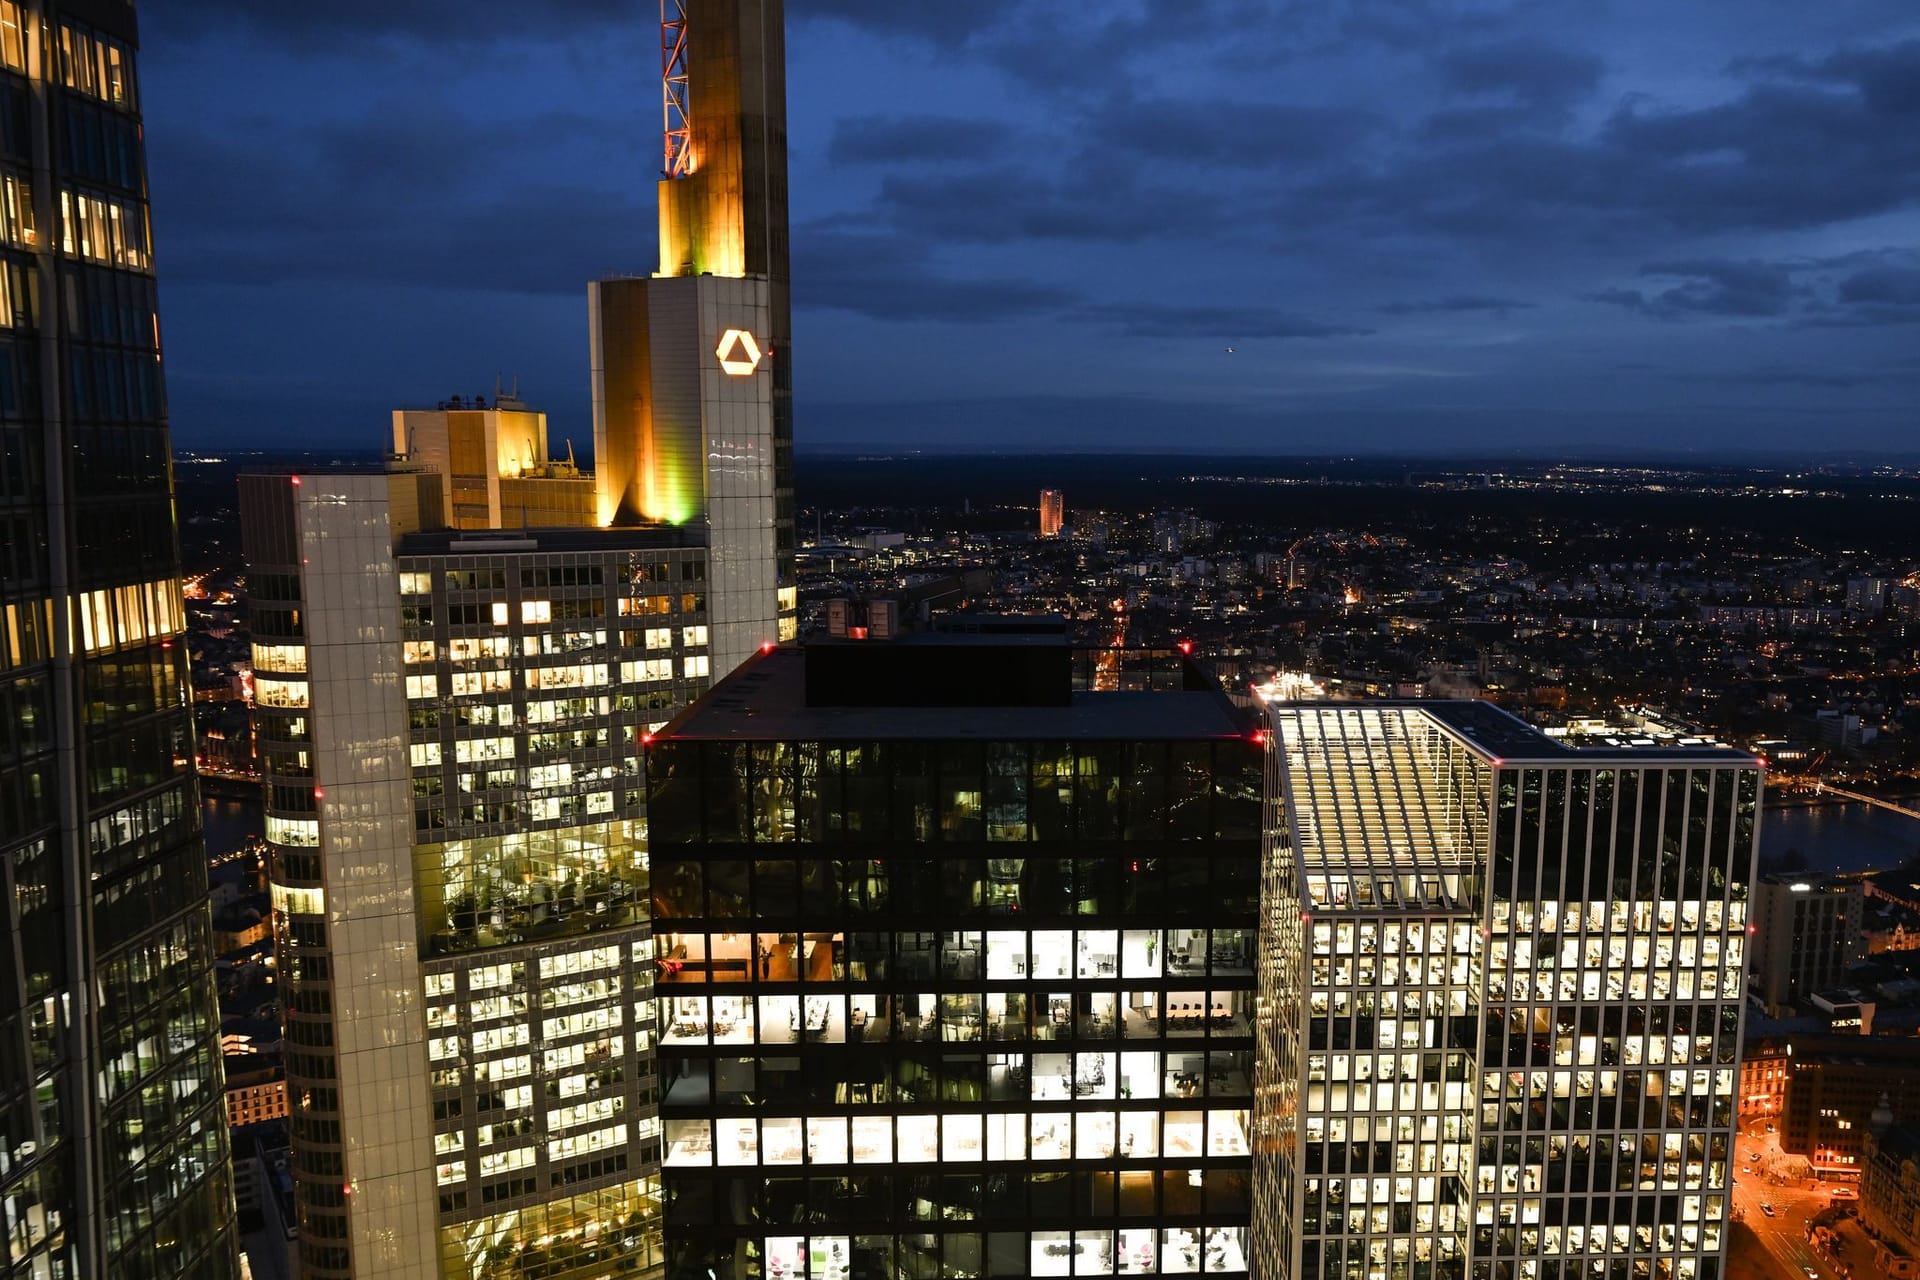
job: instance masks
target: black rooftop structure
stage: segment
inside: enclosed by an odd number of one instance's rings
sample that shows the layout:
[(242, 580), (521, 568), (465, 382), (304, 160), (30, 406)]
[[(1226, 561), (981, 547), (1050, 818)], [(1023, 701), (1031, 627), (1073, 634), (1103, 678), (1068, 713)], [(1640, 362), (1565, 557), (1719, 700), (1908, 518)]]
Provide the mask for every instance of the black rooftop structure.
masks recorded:
[(766, 652), (747, 662), (654, 736), (658, 739), (708, 740), (981, 738), (990, 739), (1111, 738), (1223, 739), (1247, 736), (1255, 727), (1206, 672), (1178, 650), (1075, 649), (1061, 633), (1027, 632), (1003, 634), (984, 628), (965, 632), (915, 632), (887, 640), (820, 640)]

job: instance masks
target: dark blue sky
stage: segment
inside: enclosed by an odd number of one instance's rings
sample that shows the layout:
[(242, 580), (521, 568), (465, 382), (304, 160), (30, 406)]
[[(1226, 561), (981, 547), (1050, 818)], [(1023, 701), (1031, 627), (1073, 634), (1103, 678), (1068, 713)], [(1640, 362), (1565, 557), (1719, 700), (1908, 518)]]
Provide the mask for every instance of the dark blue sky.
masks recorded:
[[(789, 0), (797, 423), (801, 445), (1254, 451), (1920, 451), (1920, 10), (1894, 0)], [(249, 442), (379, 445), (389, 408), (490, 389), (503, 371), (582, 449), (590, 442), (584, 284), (593, 275), (651, 271), (660, 114), (654, 0), (144, 0), (142, 76), (174, 432), (183, 447)]]

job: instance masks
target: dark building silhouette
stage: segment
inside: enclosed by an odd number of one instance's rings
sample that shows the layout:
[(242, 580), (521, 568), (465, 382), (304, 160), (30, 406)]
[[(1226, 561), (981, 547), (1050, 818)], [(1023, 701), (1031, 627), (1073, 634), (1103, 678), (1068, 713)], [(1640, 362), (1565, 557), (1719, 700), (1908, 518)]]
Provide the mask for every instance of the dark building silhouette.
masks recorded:
[(190, 698), (138, 89), (135, 9), (123, 0), (0, 1), (0, 431), (0, 902), (8, 933), (0, 952), (0, 1217), (6, 1231), (0, 1277), (230, 1277), (237, 1267), (203, 846), (193, 760)]
[(822, 641), (762, 655), (724, 681), (652, 739), (648, 756), (670, 1275), (694, 1277), (1007, 1276), (1246, 1272), (1261, 739), (1219, 688), (1176, 652), (1073, 651), (1061, 634), (987, 628), (971, 633)]

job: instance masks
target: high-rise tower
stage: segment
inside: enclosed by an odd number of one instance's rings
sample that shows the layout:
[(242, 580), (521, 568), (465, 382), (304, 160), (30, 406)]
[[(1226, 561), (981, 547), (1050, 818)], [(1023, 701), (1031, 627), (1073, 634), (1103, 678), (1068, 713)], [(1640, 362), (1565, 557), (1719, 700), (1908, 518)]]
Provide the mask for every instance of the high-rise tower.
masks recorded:
[[(709, 598), (716, 674), (725, 674), (766, 642), (792, 638), (797, 631), (792, 488), (792, 433), (783, 4), (779, 0), (662, 0), (663, 175), (659, 185), (659, 269), (652, 278), (613, 278), (590, 284), (598, 519), (603, 525), (706, 523), (710, 549)], [(777, 619), (765, 616), (764, 600), (777, 595)]]
[(1276, 1280), (1385, 1275), (1445, 1280), (1614, 1276), (1719, 1276), (1728, 1237), (1744, 961), (1761, 773), (1757, 759), (1729, 748), (1573, 748), (1482, 702), (1275, 704), (1263, 886), (1253, 1228), (1255, 1275)]
[(653, 972), (637, 742), (705, 686), (704, 547), (670, 528), (446, 528), (443, 477), (423, 468), (378, 474), (245, 475), (240, 494), (254, 629), (255, 694), (285, 1019), (301, 1275), (309, 1280), (504, 1280), (532, 1273), (573, 1280), (650, 1275), (660, 1263), (659, 1155), (653, 1060)]
[(193, 775), (189, 689), (135, 62), (137, 20), (127, 0), (0, 0), (0, 337), (0, 885), (6, 935), (0, 966), (0, 1277), (230, 1277), (237, 1270), (199, 807)]
[(1042, 538), (1058, 538), (1064, 525), (1064, 497), (1060, 490), (1048, 488), (1041, 491), (1039, 502), (1039, 533)]
[(247, 476), (241, 494), (255, 626), (255, 684), (283, 988), (301, 1269), (308, 1279), (603, 1280), (654, 1273), (662, 1259), (652, 943), (639, 742), (725, 670), (794, 630), (785, 376), (786, 313), (782, 43), (779, 5), (695, 3), (668, 21), (667, 74), (684, 124), (690, 93), (702, 124), (668, 131), (683, 152), (662, 192), (663, 259), (682, 273), (591, 285), (596, 454), (593, 477), (550, 454), (544, 417), (510, 397), (395, 413), (388, 473)]
[(1024, 620), (974, 631), (821, 641), (756, 657), (652, 738), (647, 754), (656, 936), (661, 954), (659, 1023), (670, 1276), (726, 1280), (878, 1277), (1247, 1274), (1261, 740), (1219, 687), (1177, 651), (1077, 651)]

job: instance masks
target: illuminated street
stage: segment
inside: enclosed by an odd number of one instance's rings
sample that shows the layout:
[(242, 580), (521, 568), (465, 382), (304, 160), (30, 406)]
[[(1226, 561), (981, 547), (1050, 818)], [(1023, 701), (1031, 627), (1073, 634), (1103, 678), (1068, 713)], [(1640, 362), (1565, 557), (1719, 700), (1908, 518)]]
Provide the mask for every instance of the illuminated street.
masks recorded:
[[(1856, 1224), (1849, 1222), (1841, 1260), (1815, 1250), (1809, 1239), (1810, 1223), (1831, 1204), (1835, 1189), (1846, 1184), (1808, 1178), (1806, 1160), (1780, 1150), (1771, 1120), (1757, 1118), (1743, 1121), (1737, 1141), (1733, 1220), (1745, 1230), (1736, 1229), (1728, 1273), (1730, 1280), (1781, 1276), (1785, 1280), (1882, 1280)], [(1755, 1256), (1756, 1249), (1765, 1255), (1766, 1262)]]

